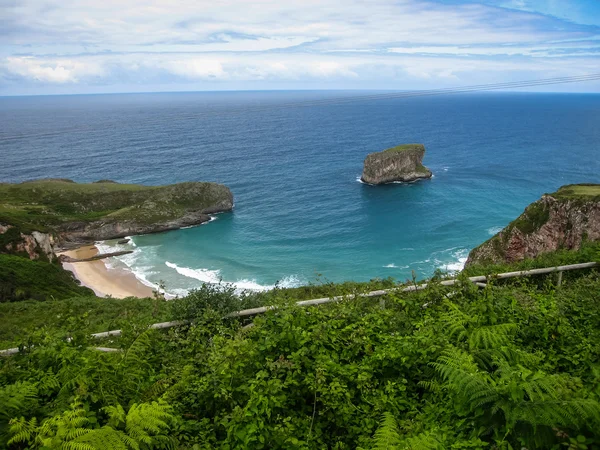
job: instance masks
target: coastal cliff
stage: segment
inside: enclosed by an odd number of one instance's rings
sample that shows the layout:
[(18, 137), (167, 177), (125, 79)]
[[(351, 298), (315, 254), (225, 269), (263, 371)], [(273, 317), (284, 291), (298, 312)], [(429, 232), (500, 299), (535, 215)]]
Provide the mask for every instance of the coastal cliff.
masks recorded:
[(600, 241), (600, 185), (581, 184), (563, 186), (557, 192), (545, 195), (539, 200), (529, 205), (519, 217), (496, 235), (470, 252), (466, 265), (481, 263), (512, 263), (561, 249), (578, 249), (584, 241)]
[(421, 144), (405, 144), (379, 152), (368, 154), (364, 162), (364, 166), (361, 180), (366, 183), (376, 185), (397, 182), (411, 182), (420, 179), (424, 179), (431, 178), (432, 174), (430, 170), (423, 165), (422, 162), (425, 152), (425, 147)]
[(85, 184), (74, 183), (70, 180), (51, 179), (12, 184), (0, 183), (0, 253), (16, 253), (34, 259), (54, 259), (54, 247), (72, 247), (100, 240), (119, 238), (130, 235), (161, 232), (200, 224), (210, 220), (209, 214), (230, 211), (233, 207), (233, 195), (227, 187), (218, 183), (190, 182), (164, 186), (147, 186), (124, 184), (107, 181)]

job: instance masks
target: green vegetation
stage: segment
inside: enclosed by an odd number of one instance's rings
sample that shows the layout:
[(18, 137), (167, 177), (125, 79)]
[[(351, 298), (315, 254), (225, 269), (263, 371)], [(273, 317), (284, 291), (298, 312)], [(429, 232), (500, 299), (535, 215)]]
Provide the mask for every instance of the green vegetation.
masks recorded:
[(60, 299), (77, 296), (88, 296), (93, 295), (93, 291), (79, 285), (69, 272), (65, 271), (59, 265), (40, 261), (31, 260), (13, 255), (0, 254), (0, 302), (17, 301), (29, 299), (42, 300)]
[[(481, 264), (478, 263), (467, 266), (462, 273), (468, 276), (475, 276), (488, 273), (501, 273), (513, 271), (521, 271), (547, 267), (552, 267), (589, 262), (600, 262), (600, 242), (584, 242), (579, 250), (576, 251), (563, 249), (558, 251), (545, 253), (540, 255), (534, 259), (526, 259), (515, 263)], [(564, 272), (565, 277), (577, 276), (577, 273)]]
[(563, 186), (556, 192), (550, 195), (558, 199), (575, 199), (596, 200), (600, 200), (600, 184), (576, 184), (574, 185), (567, 185)]
[[(48, 324), (24, 339), (23, 353), (0, 360), (0, 445), (12, 448), (126, 449), (153, 448), (431, 449), (521, 449), (600, 449), (600, 302), (600, 273), (588, 270), (570, 273), (560, 288), (555, 288), (555, 275), (488, 284), (484, 290), (465, 280), (453, 287), (440, 286), (437, 275), (426, 290), (415, 293), (394, 291), (382, 298), (361, 298), (308, 308), (295, 307), (292, 303), (305, 296), (331, 296), (390, 284), (391, 280), (376, 280), (369, 284), (325, 285), (237, 297), (232, 290), (205, 286), (185, 298), (167, 302), (160, 300), (110, 300), (103, 310), (104, 300), (78, 299), (42, 303), (26, 302), (1, 305), (13, 308), (20, 305), (34, 328), (45, 310)], [(125, 326), (122, 339), (100, 343), (87, 337), (111, 313), (113, 318), (106, 328)], [(228, 312), (265, 303), (279, 305), (278, 309), (245, 321), (224, 318)], [(190, 319), (193, 324), (161, 331), (145, 329), (155, 309), (157, 319)], [(557, 252), (551, 261), (577, 261), (594, 256), (597, 249), (590, 246), (579, 252)], [(123, 352), (105, 353), (91, 349), (95, 345), (111, 346)], [(67, 322), (51, 318), (63, 314), (72, 316)], [(90, 312), (81, 321), (72, 318), (86, 310)], [(138, 321), (131, 312), (139, 308), (141, 317)], [(124, 312), (112, 314), (121, 304)], [(548, 264), (548, 260), (528, 264)]]
[(509, 230), (514, 227), (516, 228), (525, 234), (530, 234), (538, 230), (549, 220), (549, 209), (543, 202), (538, 201), (531, 204), (527, 207), (522, 215), (508, 225), (506, 235), (510, 234)]
[(133, 322), (137, 327), (169, 320), (172, 316), (171, 306), (170, 302), (133, 298), (122, 299), (100, 298), (89, 295), (85, 297), (76, 297), (60, 300), (50, 300), (42, 302), (33, 300), (0, 304), (0, 349), (29, 345), (37, 336), (56, 333), (62, 337), (69, 335), (75, 331), (88, 334), (129, 327)]
[(425, 148), (423, 144), (418, 144), (414, 143), (412, 144), (404, 144), (397, 146), (384, 150), (384, 152), (396, 152), (415, 151), (424, 152)]
[(231, 195), (226, 187), (212, 183), (183, 183), (165, 186), (147, 186), (115, 183), (108, 180), (96, 183), (82, 184), (75, 183), (70, 180), (48, 179), (15, 184), (0, 183), (0, 223), (15, 225), (23, 232), (29, 232), (33, 230), (46, 231), (58, 225), (69, 222), (102, 220), (115, 222), (120, 220), (137, 221), (143, 224), (153, 224), (160, 221), (168, 221), (181, 217), (187, 209), (191, 209), (196, 211), (211, 207)]

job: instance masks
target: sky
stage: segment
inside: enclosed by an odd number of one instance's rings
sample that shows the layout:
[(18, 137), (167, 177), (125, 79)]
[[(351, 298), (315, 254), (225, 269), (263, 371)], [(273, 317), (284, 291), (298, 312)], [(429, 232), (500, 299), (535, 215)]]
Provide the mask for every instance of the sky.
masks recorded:
[[(370, 89), (411, 90), (440, 88), (600, 73), (600, 0), (254, 0), (0, 0), (0, 95), (63, 94), (121, 92), (293, 89)], [(600, 92), (600, 80), (582, 83), (539, 87), (544, 91)]]

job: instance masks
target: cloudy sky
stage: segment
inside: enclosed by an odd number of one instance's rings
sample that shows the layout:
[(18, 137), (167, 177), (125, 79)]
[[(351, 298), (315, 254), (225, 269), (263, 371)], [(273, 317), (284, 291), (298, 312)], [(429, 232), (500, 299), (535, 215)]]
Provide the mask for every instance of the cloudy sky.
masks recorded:
[[(254, 0), (0, 0), (0, 95), (191, 90), (272, 89), (425, 89), (600, 73), (600, 0)], [(586, 91), (600, 92), (600, 81), (546, 87), (542, 90)]]

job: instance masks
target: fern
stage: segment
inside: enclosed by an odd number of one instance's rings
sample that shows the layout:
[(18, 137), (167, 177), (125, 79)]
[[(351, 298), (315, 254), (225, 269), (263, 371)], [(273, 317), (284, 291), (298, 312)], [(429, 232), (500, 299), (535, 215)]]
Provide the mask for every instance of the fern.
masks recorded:
[(399, 448), (407, 450), (443, 450), (444, 446), (440, 442), (434, 433), (430, 432), (423, 432), (415, 436), (406, 438)]
[(449, 336), (454, 338), (459, 341), (464, 339), (467, 335), (467, 329), (469, 325), (474, 322), (473, 318), (465, 313), (456, 305), (447, 300), (443, 303), (450, 309), (445, 314), (442, 319)]
[(33, 407), (37, 400), (38, 390), (36, 385), (28, 382), (17, 382), (17, 383), (0, 388), (0, 423), (9, 420), (11, 418), (22, 414)]
[(150, 445), (157, 443), (169, 443), (170, 441), (167, 437), (161, 434), (164, 430), (168, 430), (173, 420), (170, 407), (164, 403), (152, 402), (152, 403), (133, 404), (128, 413), (125, 421), (126, 425), (127, 434), (136, 441)]
[(543, 372), (532, 370), (520, 364), (512, 365), (499, 353), (494, 356), (493, 363), (494, 369), (490, 372), (480, 370), (474, 362), (472, 355), (453, 347), (447, 350), (432, 366), (442, 380), (444, 385), (454, 396), (454, 402), (465, 414), (470, 415), (480, 423), (482, 430), (492, 431), (501, 424), (509, 437), (515, 429), (525, 427), (531, 431), (523, 439), (535, 438), (538, 427), (568, 427), (599, 426), (600, 406), (596, 401), (574, 398), (569, 386), (569, 379), (561, 376), (544, 374)]
[(379, 426), (374, 435), (373, 450), (395, 450), (400, 448), (400, 437), (398, 427), (394, 416), (388, 412), (384, 412), (380, 421)]
[(10, 432), (12, 436), (8, 444), (26, 444), (31, 448), (56, 448), (68, 450), (139, 450), (140, 446), (150, 449), (160, 447), (174, 447), (174, 442), (167, 434), (174, 420), (169, 406), (163, 403), (146, 403), (132, 406), (127, 414), (120, 405), (103, 408), (109, 417), (108, 423), (101, 427), (94, 429), (88, 413), (80, 401), (76, 401), (71, 406), (70, 410), (46, 420), (39, 426), (35, 418), (28, 421), (23, 418), (10, 420)]
[(483, 326), (473, 329), (469, 334), (468, 341), (470, 349), (494, 349), (509, 344), (512, 340), (513, 335), (516, 329), (516, 324), (500, 324), (498, 325), (493, 325)]

